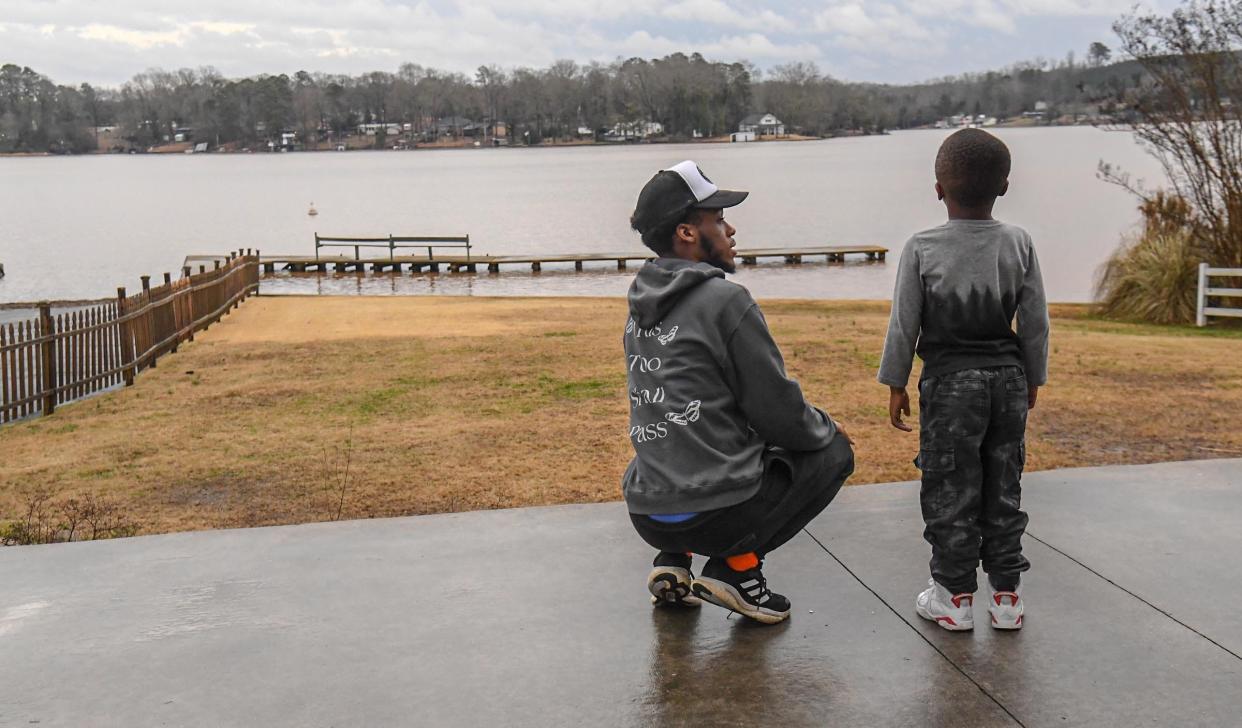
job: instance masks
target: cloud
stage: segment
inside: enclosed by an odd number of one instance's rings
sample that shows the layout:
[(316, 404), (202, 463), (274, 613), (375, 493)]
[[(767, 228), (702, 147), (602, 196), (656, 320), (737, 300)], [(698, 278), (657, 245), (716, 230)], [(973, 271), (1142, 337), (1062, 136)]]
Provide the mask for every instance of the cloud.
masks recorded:
[(184, 43), (185, 35), (184, 28), (170, 31), (145, 31), (122, 28), (114, 25), (98, 24), (92, 24), (76, 29), (78, 37), (87, 40), (125, 45), (144, 50), (164, 45), (174, 45), (179, 46)]
[[(1, 61), (28, 65), (60, 81), (117, 84), (148, 67), (174, 68), (213, 65), (229, 76), (309, 70), (339, 73), (391, 70), (404, 61), (471, 74), (481, 64), (540, 67), (564, 57), (582, 62), (697, 51), (714, 60), (748, 60), (763, 66), (813, 60), (843, 77), (861, 80), (916, 80), (976, 68), (998, 67), (1036, 56), (1058, 56), (1071, 49), (1083, 52), (1091, 40), (1109, 40), (1111, 20), (1128, 11), (1131, 0), (626, 0), (301, 0), (297, 3), (215, 0), (180, 5), (162, 0), (6, 0), (0, 27), (5, 39)], [(1165, 11), (1178, 0), (1148, 0)]]
[(749, 5), (743, 13), (721, 0), (681, 0), (665, 8), (660, 12), (664, 17), (675, 20), (699, 22), (746, 30), (773, 32), (794, 32), (798, 27), (793, 20), (770, 9), (759, 9)]

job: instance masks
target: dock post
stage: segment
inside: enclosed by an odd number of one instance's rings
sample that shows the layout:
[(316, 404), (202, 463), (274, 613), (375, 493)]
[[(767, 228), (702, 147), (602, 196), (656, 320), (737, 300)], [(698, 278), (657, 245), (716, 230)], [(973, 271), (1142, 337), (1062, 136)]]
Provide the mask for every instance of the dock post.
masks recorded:
[(499, 273), (499, 263), (488, 263), (488, 273)]
[(43, 340), (40, 346), (41, 352), (41, 365), (42, 381), (41, 385), (42, 395), (42, 416), (54, 414), (56, 403), (56, 333), (49, 303), (41, 301), (38, 305), (39, 319), (39, 335)]
[(438, 262), (432, 262), (429, 266), (431, 272), (435, 273), (439, 273), (440, 269), (440, 266)]
[(757, 261), (756, 257), (752, 256), (743, 256), (742, 261), (743, 265), (756, 265)]
[(574, 265), (575, 267), (575, 271), (580, 272), (583, 270), (583, 261), (578, 260), (580, 261), (575, 261)]
[(541, 271), (541, 263), (538, 261), (533, 261), (531, 264), (531, 268), (532, 272), (537, 272)]
[(626, 270), (627, 266), (627, 261), (624, 259), (617, 259), (617, 270)]
[(125, 287), (117, 287), (117, 314), (119, 325), (119, 350), (122, 369), (122, 375), (125, 386), (132, 386), (134, 382), (133, 361), (134, 357), (133, 344), (130, 321), (125, 320), (127, 295)]

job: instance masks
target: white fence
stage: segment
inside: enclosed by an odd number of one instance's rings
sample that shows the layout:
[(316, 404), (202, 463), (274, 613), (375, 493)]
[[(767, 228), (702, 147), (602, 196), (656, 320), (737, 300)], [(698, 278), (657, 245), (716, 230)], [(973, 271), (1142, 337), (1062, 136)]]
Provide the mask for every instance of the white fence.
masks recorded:
[(1207, 325), (1208, 316), (1238, 317), (1242, 319), (1242, 308), (1208, 307), (1209, 297), (1230, 298), (1242, 298), (1242, 288), (1214, 288), (1209, 285), (1211, 277), (1242, 279), (1242, 269), (1211, 268), (1208, 264), (1204, 263), (1199, 266), (1199, 278), (1197, 302), (1197, 325), (1201, 327)]

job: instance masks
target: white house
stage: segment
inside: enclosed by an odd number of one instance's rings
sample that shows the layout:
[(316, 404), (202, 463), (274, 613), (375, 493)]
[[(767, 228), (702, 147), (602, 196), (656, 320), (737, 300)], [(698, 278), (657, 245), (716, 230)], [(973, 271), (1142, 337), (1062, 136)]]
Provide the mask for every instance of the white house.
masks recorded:
[(653, 136), (661, 136), (664, 132), (664, 128), (661, 123), (653, 121), (634, 121), (630, 122), (619, 122), (606, 134), (605, 138), (612, 140), (641, 139)]
[(739, 124), (738, 132), (751, 132), (758, 136), (785, 136), (785, 124), (771, 113), (761, 113), (748, 115)]
[(397, 135), (401, 133), (401, 125), (396, 123), (366, 123), (364, 124), (359, 124), (357, 128), (357, 133), (361, 135), (375, 136), (380, 130), (384, 131), (385, 135)]

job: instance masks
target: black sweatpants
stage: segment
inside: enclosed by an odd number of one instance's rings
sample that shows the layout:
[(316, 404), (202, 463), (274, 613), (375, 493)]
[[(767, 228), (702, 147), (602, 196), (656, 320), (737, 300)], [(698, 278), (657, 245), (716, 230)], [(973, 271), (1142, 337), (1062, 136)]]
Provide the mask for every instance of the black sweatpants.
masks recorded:
[(839, 435), (826, 447), (818, 451), (796, 452), (774, 447), (764, 453), (764, 472), (760, 490), (749, 499), (737, 505), (704, 512), (682, 523), (661, 523), (645, 515), (630, 514), (635, 529), (646, 542), (660, 551), (722, 557), (754, 552), (761, 558), (787, 542), (828, 506), (854, 469), (854, 455), (845, 437)]
[(977, 591), (976, 569), (981, 562), (995, 589), (1012, 590), (1029, 564), (1022, 553), (1021, 540), (1029, 519), (1020, 508), (1020, 481), (1025, 461), (1025, 430), (1028, 411), (1028, 386), (1021, 367), (1006, 366), (964, 370), (920, 380), (920, 452), (915, 464), (922, 470), (921, 505), (925, 526), (924, 536), (932, 548), (930, 568), (933, 579), (953, 594)]

